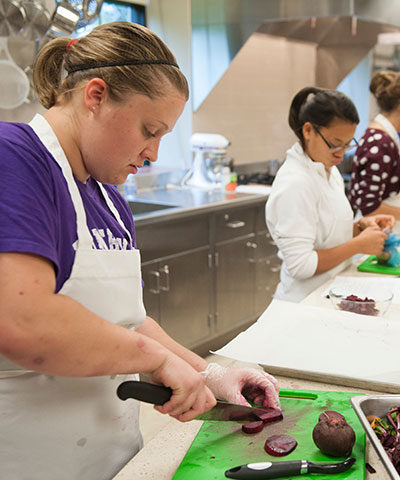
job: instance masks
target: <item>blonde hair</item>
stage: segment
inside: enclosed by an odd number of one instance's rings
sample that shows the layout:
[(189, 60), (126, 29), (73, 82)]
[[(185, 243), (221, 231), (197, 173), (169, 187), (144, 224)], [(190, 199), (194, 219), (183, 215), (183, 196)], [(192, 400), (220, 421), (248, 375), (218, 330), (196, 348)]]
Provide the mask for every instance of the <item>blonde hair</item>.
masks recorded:
[[(161, 98), (172, 84), (187, 100), (189, 95), (187, 80), (177, 65), (174, 55), (160, 38), (146, 27), (129, 22), (111, 22), (97, 27), (85, 37), (78, 40), (72, 45), (69, 38), (63, 37), (52, 40), (41, 49), (35, 61), (33, 69), (33, 81), (40, 103), (46, 108), (52, 107), (62, 98), (69, 98), (71, 94), (80, 84), (93, 78), (101, 78), (108, 84), (108, 92), (112, 100), (121, 102), (132, 93), (143, 94), (151, 98)], [(134, 65), (127, 65), (130, 61)]]
[(383, 70), (376, 73), (372, 78), (370, 84), (370, 90), (376, 99), (377, 102), (380, 109), (385, 112), (389, 112), (396, 108), (400, 103), (400, 74), (397, 72)]

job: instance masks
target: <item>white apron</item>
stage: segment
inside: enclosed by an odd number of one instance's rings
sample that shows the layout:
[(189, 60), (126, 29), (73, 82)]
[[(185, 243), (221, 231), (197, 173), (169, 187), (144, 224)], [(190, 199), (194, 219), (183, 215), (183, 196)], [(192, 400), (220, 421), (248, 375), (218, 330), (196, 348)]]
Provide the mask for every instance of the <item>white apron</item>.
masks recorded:
[[(110, 480), (142, 448), (142, 438), (138, 426), (139, 402), (131, 400), (124, 402), (117, 398), (116, 390), (121, 381), (138, 377), (134, 375), (120, 375), (84, 378), (70, 378), (50, 376), (27, 371), (0, 357), (0, 436), (0, 480)], [(145, 320), (145, 310), (143, 305), (139, 250), (96, 250), (91, 247), (93, 241), (88, 229), (83, 204), (69, 164), (51, 128), (43, 117), (36, 115), (30, 125), (53, 156), (63, 171), (76, 212), (78, 240), (75, 258), (71, 274), (59, 293), (73, 298), (93, 312), (113, 323), (131, 328), (138, 326)], [(103, 187), (100, 187), (108, 206), (121, 225), (125, 229), (122, 220)]]
[[(385, 117), (381, 114), (378, 114), (374, 120), (382, 125), (397, 147), (399, 153), (400, 155), (400, 140), (397, 132), (395, 128), (391, 122)], [(400, 193), (389, 197), (383, 200), (383, 203), (393, 207), (400, 207)]]

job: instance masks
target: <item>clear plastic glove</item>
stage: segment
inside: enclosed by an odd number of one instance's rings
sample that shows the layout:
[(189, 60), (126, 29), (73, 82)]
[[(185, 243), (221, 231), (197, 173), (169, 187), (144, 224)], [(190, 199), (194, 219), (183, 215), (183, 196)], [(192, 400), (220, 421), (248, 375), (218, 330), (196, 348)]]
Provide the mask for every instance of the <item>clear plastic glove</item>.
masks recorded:
[(257, 405), (262, 405), (266, 407), (280, 408), (278, 383), (274, 377), (263, 371), (252, 368), (226, 368), (214, 363), (210, 363), (205, 372), (202, 372), (207, 385), (217, 399), (222, 400), (241, 405), (249, 406), (245, 396)]

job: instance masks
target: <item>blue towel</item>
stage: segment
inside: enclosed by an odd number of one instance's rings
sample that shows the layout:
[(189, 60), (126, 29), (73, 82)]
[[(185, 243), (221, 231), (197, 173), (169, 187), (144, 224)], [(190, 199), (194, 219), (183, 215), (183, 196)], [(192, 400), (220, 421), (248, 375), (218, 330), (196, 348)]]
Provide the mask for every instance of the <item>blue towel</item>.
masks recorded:
[(388, 251), (390, 254), (390, 258), (386, 265), (392, 267), (396, 267), (400, 265), (400, 254), (397, 248), (400, 244), (400, 236), (396, 234), (392, 233), (393, 234), (390, 234), (385, 242), (384, 246), (384, 250)]

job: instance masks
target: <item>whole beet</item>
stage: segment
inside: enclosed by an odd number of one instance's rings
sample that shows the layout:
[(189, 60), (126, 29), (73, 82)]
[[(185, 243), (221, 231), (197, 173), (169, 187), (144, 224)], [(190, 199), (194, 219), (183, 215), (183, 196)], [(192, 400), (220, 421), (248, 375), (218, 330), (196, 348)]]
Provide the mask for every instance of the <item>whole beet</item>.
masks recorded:
[(321, 451), (323, 453), (329, 456), (339, 457), (350, 456), (355, 440), (355, 434), (353, 429), (347, 422), (344, 416), (337, 412), (333, 411), (324, 411), (319, 417), (319, 421), (315, 426), (312, 433), (313, 441)]
[(384, 265), (386, 265), (390, 259), (391, 258), (391, 254), (387, 250), (383, 250), (381, 254), (377, 256), (377, 260), (379, 264)]

